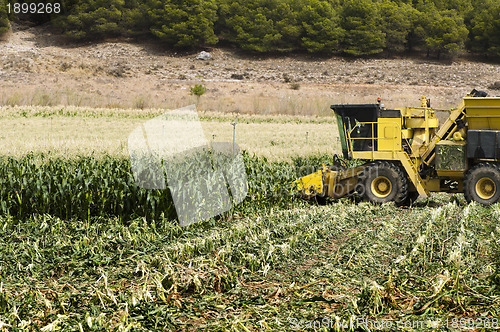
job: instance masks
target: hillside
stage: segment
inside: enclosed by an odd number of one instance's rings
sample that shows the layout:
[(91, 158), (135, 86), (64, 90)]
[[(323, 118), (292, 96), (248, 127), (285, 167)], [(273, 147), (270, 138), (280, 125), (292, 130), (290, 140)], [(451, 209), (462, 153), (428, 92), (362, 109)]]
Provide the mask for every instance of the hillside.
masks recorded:
[[(102, 43), (70, 44), (44, 26), (28, 27), (13, 24), (12, 31), (6, 35), (0, 43), (0, 104), (5, 105), (64, 105), (71, 104), (76, 106), (143, 108), (152, 107), (173, 108), (197, 102), (200, 110), (248, 113), (271, 114), (276, 113), (314, 115), (329, 115), (328, 104), (335, 103), (371, 102), (380, 96), (385, 104), (390, 107), (417, 105), (421, 94), (431, 98), (434, 107), (452, 107), (473, 88), (488, 90), (492, 96), (499, 93), (487, 88), (500, 79), (500, 65), (462, 60), (450, 62), (406, 58), (402, 59), (374, 59), (320, 58), (307, 55), (273, 56), (253, 56), (229, 49), (210, 49), (213, 59), (209, 61), (195, 60), (196, 54), (178, 54), (167, 51), (150, 40), (135, 43), (128, 40), (110, 40)], [(208, 89), (199, 101), (190, 95), (189, 90), (195, 84), (204, 84)]]

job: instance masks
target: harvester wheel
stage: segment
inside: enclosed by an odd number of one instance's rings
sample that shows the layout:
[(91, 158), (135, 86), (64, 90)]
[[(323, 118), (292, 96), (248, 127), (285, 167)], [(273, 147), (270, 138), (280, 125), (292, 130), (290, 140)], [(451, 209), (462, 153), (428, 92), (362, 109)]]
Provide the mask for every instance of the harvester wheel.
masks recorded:
[(398, 205), (402, 205), (407, 201), (408, 193), (408, 179), (402, 169), (396, 165), (387, 161), (377, 161), (367, 167), (359, 177), (358, 190), (366, 200), (378, 203), (381, 203), (393, 201)]
[(493, 163), (480, 163), (472, 168), (466, 173), (464, 183), (464, 194), (467, 202), (474, 201), (485, 205), (489, 205), (499, 201), (500, 199), (500, 166)]

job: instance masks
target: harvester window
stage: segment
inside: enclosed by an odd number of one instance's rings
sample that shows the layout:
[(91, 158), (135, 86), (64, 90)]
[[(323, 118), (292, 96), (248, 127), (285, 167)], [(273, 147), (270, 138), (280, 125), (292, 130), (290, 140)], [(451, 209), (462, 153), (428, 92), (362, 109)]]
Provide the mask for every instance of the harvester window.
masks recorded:
[[(371, 151), (372, 149), (376, 150), (376, 139), (372, 139), (376, 136), (377, 130), (377, 126), (376, 124), (380, 107), (378, 104), (360, 104), (358, 105), (333, 105), (330, 107), (334, 110), (338, 117), (338, 121), (342, 121), (343, 123), (339, 123), (339, 131), (346, 131), (340, 133), (342, 139), (347, 140), (350, 135), (351, 140), (350, 145), (353, 151)], [(348, 143), (342, 146), (344, 154), (346, 154)]]
[(377, 128), (376, 124), (372, 124), (372, 122), (368, 122), (360, 121), (353, 116), (345, 116), (344, 121), (348, 124), (347, 129), (349, 133), (352, 140), (352, 146), (354, 151), (371, 151), (372, 149), (373, 138)]

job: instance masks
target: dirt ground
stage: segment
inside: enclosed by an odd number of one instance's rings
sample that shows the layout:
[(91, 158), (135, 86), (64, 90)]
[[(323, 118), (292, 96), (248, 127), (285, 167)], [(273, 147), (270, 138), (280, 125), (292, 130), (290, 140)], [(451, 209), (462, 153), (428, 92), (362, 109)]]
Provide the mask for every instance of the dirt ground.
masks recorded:
[[(500, 64), (474, 62), (460, 59), (452, 62), (438, 62), (433, 60), (405, 58), (399, 59), (349, 59), (336, 57), (320, 58), (307, 55), (273, 56), (252, 55), (228, 49), (209, 49), (213, 57), (210, 61), (196, 60), (196, 54), (178, 54), (164, 49), (151, 40), (133, 42), (124, 40), (79, 44), (70, 43), (45, 27), (29, 27), (13, 24), (12, 30), (0, 42), (0, 105), (72, 105), (97, 107), (174, 108), (196, 103), (201, 110), (253, 114), (282, 114), (329, 115), (328, 105), (335, 103), (372, 103), (380, 96), (387, 107), (418, 106), (420, 96), (425, 95), (432, 99), (432, 107), (449, 108), (456, 106), (462, 97), (474, 88), (487, 91), (492, 95), (500, 95), (500, 91), (487, 88), (500, 79)], [(200, 98), (190, 95), (190, 89), (196, 84), (207, 86), (207, 92)]]

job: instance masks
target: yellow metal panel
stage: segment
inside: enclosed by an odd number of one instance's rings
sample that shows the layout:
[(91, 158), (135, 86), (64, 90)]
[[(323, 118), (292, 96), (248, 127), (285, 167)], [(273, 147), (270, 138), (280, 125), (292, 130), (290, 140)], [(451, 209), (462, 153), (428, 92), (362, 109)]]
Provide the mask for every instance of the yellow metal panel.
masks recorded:
[(408, 107), (403, 110), (405, 111), (401, 113), (406, 117), (424, 117), (425, 109), (423, 108), (412, 108)]
[(401, 130), (402, 136), (402, 138), (405, 139), (409, 139), (413, 138), (413, 130), (411, 129), (403, 129)]
[(373, 151), (375, 152), (369, 151), (356, 151), (352, 152), (352, 158), (356, 159), (373, 160), (396, 160), (397, 156), (396, 155), (397, 151), (393, 153), (392, 151)]
[[(405, 127), (408, 128), (424, 128), (426, 127), (426, 123), (425, 118), (406, 118), (405, 121)], [(437, 118), (432, 118), (432, 117), (427, 119), (429, 129), (430, 128), (436, 128), (439, 126), (439, 122)]]
[(303, 192), (301, 193), (307, 197), (313, 196), (319, 194), (323, 194), (323, 169), (316, 172), (300, 178), (294, 181), (297, 186), (297, 190)]
[(426, 189), (430, 191), (431, 192), (441, 192), (458, 193), (462, 193), (463, 191), (463, 178), (455, 178), (451, 177), (451, 179), (457, 182), (457, 188), (455, 189), (446, 188), (441, 188), (441, 180), (437, 178), (435, 178), (424, 180)]
[(297, 190), (301, 192), (303, 196), (309, 198), (317, 195), (322, 197), (326, 195), (333, 198), (339, 198), (348, 194), (354, 190), (358, 182), (358, 175), (363, 171), (367, 164), (341, 171), (333, 171), (324, 166), (323, 169), (295, 180), (294, 182), (297, 186)]
[(401, 118), (378, 118), (378, 128), (377, 132), (378, 138), (378, 151), (397, 151), (401, 150)]
[(429, 192), (419, 174), (418, 169), (418, 164), (411, 159), (406, 152), (402, 151), (397, 152), (397, 158), (394, 160), (399, 160), (402, 164), (408, 176), (417, 190), (420, 196), (425, 197), (429, 197)]
[(418, 155), (419, 157), (420, 153), (420, 148), (425, 145), (426, 139), (425, 130), (423, 129), (416, 129), (414, 132), (413, 139), (412, 148), (411, 146), (412, 151)]
[(327, 193), (329, 197), (334, 197), (334, 191), (336, 184), (336, 176), (337, 172), (335, 171), (330, 171), (325, 174), (325, 181), (327, 184)]
[(500, 97), (465, 97), (464, 102), (466, 109), (468, 128), (470, 130), (492, 129), (496, 130), (500, 130)]
[(437, 170), (437, 175), (441, 177), (448, 177), (454, 179), (463, 179), (464, 177), (464, 171), (460, 171), (442, 170)]
[(329, 197), (337, 199), (343, 197), (353, 191), (358, 183), (358, 179), (357, 177), (353, 177), (351, 178), (345, 179), (336, 184), (334, 188), (331, 191), (331, 195), (329, 190)]
[(340, 171), (336, 171), (326, 170), (325, 177), (326, 177), (325, 182), (328, 183), (328, 196), (334, 198), (340, 198), (348, 194), (354, 190), (358, 182), (358, 175), (365, 169), (367, 164), (360, 166)]
[(430, 179), (428, 180), (424, 180), (424, 185), (427, 190), (431, 192), (439, 192), (441, 191), (440, 184), (440, 179)]

